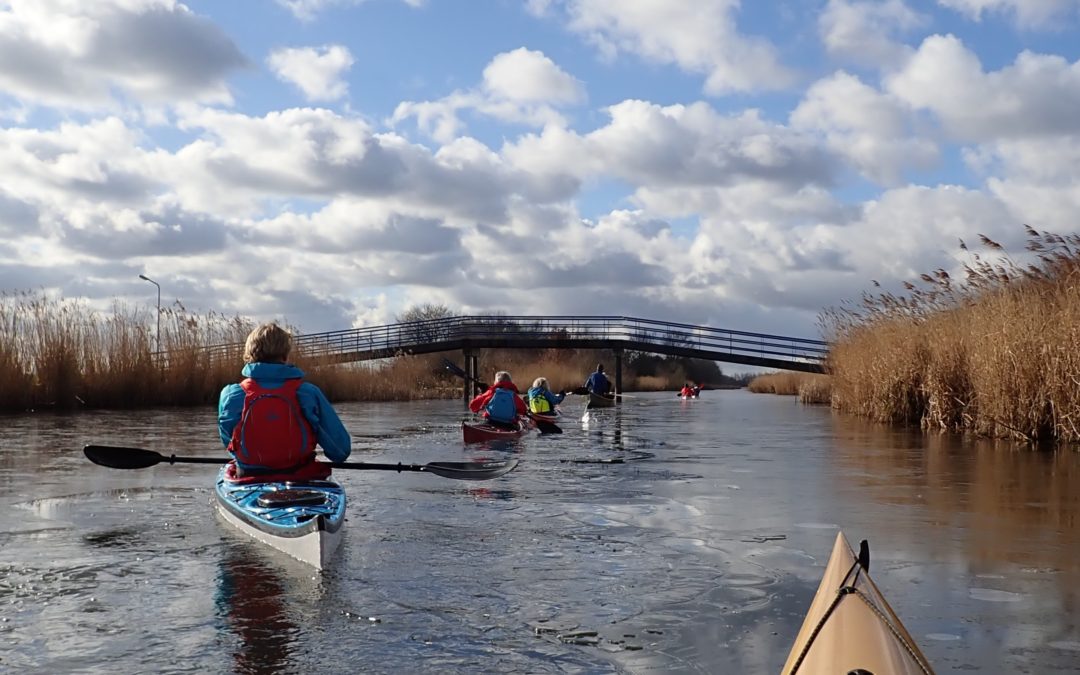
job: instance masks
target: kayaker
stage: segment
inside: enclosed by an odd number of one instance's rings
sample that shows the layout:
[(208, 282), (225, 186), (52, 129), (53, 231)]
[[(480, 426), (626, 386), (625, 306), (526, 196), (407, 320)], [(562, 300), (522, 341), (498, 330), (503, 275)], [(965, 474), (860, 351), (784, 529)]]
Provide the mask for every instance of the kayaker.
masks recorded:
[(686, 382), (680, 392), (680, 396), (684, 398), (690, 398), (694, 396), (694, 391), (692, 387), (689, 382)]
[(611, 384), (604, 372), (604, 365), (599, 363), (596, 367), (596, 371), (591, 374), (585, 383), (585, 387), (589, 392), (602, 395), (608, 395), (611, 389)]
[(526, 415), (528, 410), (508, 372), (500, 371), (495, 374), (494, 382), (488, 389), (471, 400), (469, 404), (470, 410), (475, 413), (481, 413), (490, 422), (496, 425), (511, 427), (517, 424), (519, 415)]
[(565, 392), (560, 392), (556, 395), (550, 390), (547, 379), (543, 377), (539, 377), (534, 380), (531, 388), (527, 391), (527, 399), (529, 411), (535, 414), (539, 414), (550, 415), (555, 413), (555, 406), (562, 402), (565, 398)]
[(243, 358), (246, 364), (242, 370), (243, 379), (240, 383), (226, 385), (220, 394), (218, 421), (220, 438), (235, 460), (235, 477), (255, 482), (290, 479), (322, 479), (330, 476), (330, 464), (316, 461), (315, 446), (321, 446), (326, 457), (335, 463), (345, 461), (351, 453), (351, 437), (322, 391), (316, 386), (303, 380), (304, 372), (287, 362), (292, 348), (292, 336), (275, 323), (267, 323), (253, 330), (246, 339)]
[(693, 395), (694, 397), (698, 397), (702, 389), (702, 385), (698, 384), (696, 384), (692, 386)]

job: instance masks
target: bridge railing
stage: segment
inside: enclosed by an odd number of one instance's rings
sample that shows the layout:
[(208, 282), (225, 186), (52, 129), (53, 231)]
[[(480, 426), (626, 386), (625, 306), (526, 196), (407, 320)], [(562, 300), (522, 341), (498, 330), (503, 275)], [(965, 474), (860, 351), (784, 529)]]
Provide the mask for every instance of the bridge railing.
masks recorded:
[[(295, 350), (309, 357), (355, 355), (361, 358), (405, 352), (423, 345), (474, 343), (488, 340), (515, 341), (557, 340), (567, 343), (582, 341), (604, 341), (645, 350), (652, 346), (673, 350), (736, 355), (821, 364), (828, 351), (827, 343), (819, 340), (781, 336), (622, 316), (460, 316), (300, 335), (294, 338)], [(221, 357), (235, 358), (236, 345), (219, 345), (208, 349)]]

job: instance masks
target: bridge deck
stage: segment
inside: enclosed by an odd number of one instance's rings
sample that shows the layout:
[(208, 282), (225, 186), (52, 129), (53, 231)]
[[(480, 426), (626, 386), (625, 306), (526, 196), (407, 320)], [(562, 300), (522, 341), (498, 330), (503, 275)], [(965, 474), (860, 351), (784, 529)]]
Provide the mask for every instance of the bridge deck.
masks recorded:
[[(392, 357), (403, 354), (417, 354), (486, 348), (547, 349), (608, 349), (645, 352), (806, 372), (822, 372), (829, 345), (820, 340), (772, 335), (628, 317), (598, 316), (463, 316), (295, 336), (295, 348), (306, 356), (339, 363)], [(222, 345), (210, 348), (224, 357), (236, 357), (238, 345)]]

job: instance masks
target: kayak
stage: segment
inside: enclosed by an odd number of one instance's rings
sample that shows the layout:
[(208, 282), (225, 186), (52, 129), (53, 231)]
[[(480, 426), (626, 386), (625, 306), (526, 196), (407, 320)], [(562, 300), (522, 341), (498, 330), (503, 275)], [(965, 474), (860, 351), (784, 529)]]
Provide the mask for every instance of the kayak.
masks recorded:
[(864, 541), (858, 556), (853, 552), (843, 534), (839, 533), (819, 587), (782, 671), (783, 675), (820, 675), (840, 673), (911, 674), (933, 674), (932, 669), (910, 635), (869, 576), (869, 551)]
[(465, 443), (474, 443), (487, 441), (508, 440), (519, 438), (532, 427), (531, 421), (526, 417), (519, 417), (515, 428), (506, 428), (486, 422), (462, 422), (463, 439)]
[(615, 405), (616, 399), (614, 395), (603, 395), (592, 392), (589, 392), (589, 401), (586, 407), (593, 408), (603, 408), (612, 407)]
[(536, 422), (542, 422), (552, 424), (556, 424), (561, 416), (557, 411), (553, 413), (528, 413), (531, 419)]
[(227, 465), (219, 471), (215, 492), (218, 511), (226, 521), (255, 539), (310, 565), (322, 570), (340, 542), (345, 518), (346, 496), (340, 485), (332, 480), (308, 480), (293, 482), (239, 483), (226, 477)]

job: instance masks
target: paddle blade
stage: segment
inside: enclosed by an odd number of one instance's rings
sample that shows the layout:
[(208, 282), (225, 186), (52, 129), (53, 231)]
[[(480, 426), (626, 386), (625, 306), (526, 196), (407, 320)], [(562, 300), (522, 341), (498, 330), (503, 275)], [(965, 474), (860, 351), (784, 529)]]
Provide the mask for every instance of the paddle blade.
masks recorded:
[(103, 466), (116, 469), (139, 469), (151, 467), (166, 459), (161, 455), (153, 451), (137, 448), (97, 445), (86, 445), (83, 450), (87, 458), (94, 463)]
[(455, 375), (462, 377), (466, 377), (466, 372), (461, 368), (447, 358), (443, 358), (444, 365), (446, 369)]
[(542, 434), (562, 434), (563, 431), (557, 424), (540, 420), (534, 420), (538, 430)]
[(487, 462), (435, 462), (422, 465), (421, 470), (445, 477), (462, 480), (487, 480), (499, 477), (513, 470), (519, 464), (517, 459), (509, 460), (495, 460)]

